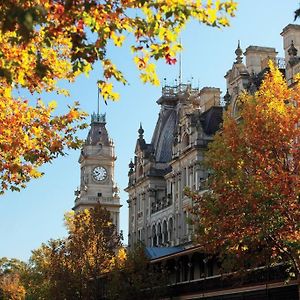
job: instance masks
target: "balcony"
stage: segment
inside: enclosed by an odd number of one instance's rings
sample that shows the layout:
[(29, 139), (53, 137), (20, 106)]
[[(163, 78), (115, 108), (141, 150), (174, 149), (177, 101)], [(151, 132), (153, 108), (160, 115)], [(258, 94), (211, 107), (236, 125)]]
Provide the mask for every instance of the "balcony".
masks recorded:
[(171, 99), (182, 96), (187, 95), (192, 95), (197, 96), (199, 93), (199, 89), (197, 88), (193, 88), (191, 84), (190, 83), (186, 84), (180, 83), (182, 84), (174, 85), (175, 86), (165, 85), (162, 89), (162, 98), (166, 99), (167, 98)]

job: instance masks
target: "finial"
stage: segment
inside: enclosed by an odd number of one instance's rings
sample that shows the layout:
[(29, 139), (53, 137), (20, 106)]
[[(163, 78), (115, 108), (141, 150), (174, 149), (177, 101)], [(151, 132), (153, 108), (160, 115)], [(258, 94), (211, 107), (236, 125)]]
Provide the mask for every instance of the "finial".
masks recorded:
[(134, 168), (134, 165), (132, 159), (131, 159), (129, 164), (129, 168), (132, 169)]
[(128, 166), (129, 166), (129, 170), (128, 175), (131, 176), (129, 175), (133, 174), (134, 170), (134, 163), (132, 162), (132, 158), (131, 160)]
[(236, 50), (235, 49), (236, 58), (236, 62), (237, 64), (241, 64), (243, 59), (242, 58), (243, 53), (241, 48), (240, 45), (240, 40), (238, 40), (238, 46)]
[(230, 103), (231, 99), (231, 95), (229, 93), (228, 88), (227, 91), (223, 98), (225, 103), (225, 108), (227, 108)]
[(290, 48), (289, 46), (288, 52), (289, 56), (290, 56), (294, 57), (298, 55), (297, 54), (298, 51), (294, 45), (293, 39), (291, 42)]
[(143, 131), (142, 125), (140, 122), (140, 127), (138, 131), (139, 135), (139, 139), (143, 139), (144, 129)]

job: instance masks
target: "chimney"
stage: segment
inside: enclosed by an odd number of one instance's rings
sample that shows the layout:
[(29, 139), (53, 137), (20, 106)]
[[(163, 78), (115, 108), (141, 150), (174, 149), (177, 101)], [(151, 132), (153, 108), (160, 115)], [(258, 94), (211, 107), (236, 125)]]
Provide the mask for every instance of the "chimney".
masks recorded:
[(221, 92), (219, 88), (209, 87), (205, 87), (200, 90), (200, 106), (203, 110), (203, 112), (207, 110), (213, 106), (220, 106), (220, 96)]
[(277, 53), (275, 49), (275, 48), (266, 47), (254, 46), (248, 46), (244, 54), (246, 58), (246, 67), (249, 73), (253, 73), (257, 74), (267, 67), (268, 65), (269, 60), (272, 60), (275, 64), (276, 62), (276, 57)]

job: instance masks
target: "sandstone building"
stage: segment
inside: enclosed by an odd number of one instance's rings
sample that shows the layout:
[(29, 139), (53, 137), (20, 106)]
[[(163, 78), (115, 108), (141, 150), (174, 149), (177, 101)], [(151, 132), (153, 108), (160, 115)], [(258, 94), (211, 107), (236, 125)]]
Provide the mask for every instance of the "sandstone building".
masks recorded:
[(268, 68), (269, 59), (278, 66), (289, 84), (292, 85), (294, 75), (300, 72), (300, 25), (290, 24), (282, 30), (284, 58), (278, 57), (276, 49), (270, 47), (250, 46), (243, 52), (239, 43), (235, 52), (236, 58), (229, 71), (225, 74), (226, 90), (223, 100), (220, 96), (221, 92), (218, 88), (207, 87), (195, 90), (190, 84), (180, 84), (176, 86), (163, 86), (161, 96), (157, 102), (161, 108), (151, 142), (147, 143), (143, 136), (144, 130), (140, 125), (135, 150), (135, 159), (129, 163), (129, 181), (127, 185), (129, 213), (129, 247), (138, 241), (144, 242), (152, 263), (159, 268), (163, 266), (170, 271), (169, 299), (205, 299), (216, 300), (225, 299), (248, 300), (253, 299), (260, 300), (299, 299), (299, 280), (284, 282), (285, 272), (283, 266), (264, 267), (249, 271), (242, 279), (221, 274), (217, 262), (199, 251), (199, 247), (191, 245), (192, 229), (187, 222), (190, 199), (186, 198), (183, 191), (186, 186), (195, 191), (206, 190), (206, 182), (209, 172), (202, 164), (204, 154), (210, 141), (222, 122), (222, 113), (227, 110), (239, 119), (240, 102), (238, 96), (243, 90), (253, 93), (258, 89)]
[(175, 246), (189, 244), (191, 240), (191, 229), (186, 220), (188, 216), (187, 208), (191, 204), (189, 199), (183, 194), (186, 186), (194, 190), (204, 189), (207, 172), (201, 164), (208, 143), (218, 128), (221, 121), (223, 108), (220, 104), (220, 89), (207, 87), (200, 90), (192, 88), (191, 84), (180, 84), (176, 86), (163, 86), (162, 95), (157, 102), (161, 108), (151, 142), (147, 143), (143, 136), (144, 130), (140, 127), (135, 149), (135, 160), (129, 164), (129, 182), (126, 190), (129, 195), (129, 246), (140, 240), (150, 247)]
[(120, 224), (119, 220), (120, 200), (117, 187), (114, 178), (114, 169), (116, 157), (114, 150), (114, 143), (109, 137), (106, 127), (106, 122), (105, 115), (97, 114), (92, 114), (90, 129), (79, 158), (80, 168), (80, 187), (75, 192), (76, 199), (75, 200), (74, 210), (76, 211), (95, 206), (98, 202), (110, 212), (113, 223), (116, 225), (118, 233)]
[(294, 75), (300, 71), (300, 57), (296, 55), (300, 49), (300, 26), (290, 24), (283, 29), (282, 33), (285, 57), (281, 58), (277, 57), (276, 49), (268, 47), (250, 46), (243, 52), (239, 43), (235, 52), (236, 59), (231, 68), (225, 75), (227, 90), (222, 101), (220, 89), (212, 87), (205, 87), (200, 90), (194, 88), (189, 84), (181, 84), (174, 86), (163, 86), (162, 95), (156, 102), (161, 108), (151, 142), (147, 143), (144, 138), (142, 125), (138, 131), (138, 138), (136, 144), (134, 161), (129, 162), (129, 181), (127, 186), (129, 211), (129, 247), (139, 240), (149, 247), (189, 246), (192, 234), (192, 229), (186, 221), (188, 217), (188, 208), (192, 202), (184, 194), (184, 188), (187, 187), (195, 191), (204, 190), (208, 172), (202, 164), (207, 145), (222, 122), (223, 109), (229, 109), (237, 118), (240, 104), (237, 96), (244, 90), (254, 93), (259, 86), (268, 67), (269, 60), (276, 64), (284, 74), (288, 82), (292, 84)]

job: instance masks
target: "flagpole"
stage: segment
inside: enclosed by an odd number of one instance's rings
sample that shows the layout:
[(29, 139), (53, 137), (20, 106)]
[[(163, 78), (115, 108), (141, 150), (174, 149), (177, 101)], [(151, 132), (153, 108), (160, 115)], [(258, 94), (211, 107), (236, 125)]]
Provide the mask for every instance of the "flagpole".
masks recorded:
[[(182, 55), (181, 53), (182, 49), (179, 54), (179, 79), (178, 77), (179, 81), (179, 86), (180, 86), (182, 78)], [(180, 46), (181, 44), (181, 38), (180, 36), (179, 40)]]
[(100, 90), (98, 86), (98, 94), (97, 109), (97, 114), (99, 117), (100, 113), (100, 103), (98, 102), (100, 102), (99, 98)]

